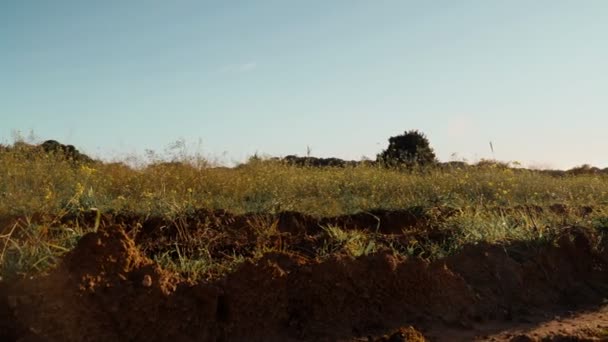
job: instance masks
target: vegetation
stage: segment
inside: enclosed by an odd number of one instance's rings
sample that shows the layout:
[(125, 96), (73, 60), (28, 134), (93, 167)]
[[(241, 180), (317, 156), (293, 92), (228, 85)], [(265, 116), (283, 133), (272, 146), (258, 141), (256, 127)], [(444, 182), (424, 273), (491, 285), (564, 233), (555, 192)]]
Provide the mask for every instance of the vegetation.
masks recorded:
[(425, 135), (417, 130), (409, 130), (400, 135), (389, 138), (389, 147), (377, 156), (378, 161), (392, 166), (399, 165), (404, 165), (409, 167), (418, 166), (429, 166), (437, 163), (437, 159), (435, 155), (434, 151)]
[[(269, 214), (292, 211), (319, 217), (344, 215), (381, 209), (392, 210), (419, 208), (428, 220), (427, 226), (452, 232), (450, 240), (434, 242), (412, 240), (398, 245), (390, 241), (380, 241), (370, 232), (343, 231), (341, 226), (323, 226), (327, 238), (325, 252), (319, 251), (319, 257), (340, 250), (355, 257), (376, 251), (382, 246), (393, 248), (398, 253), (433, 258), (448, 254), (466, 244), (482, 241), (499, 242), (518, 240), (542, 241), (550, 238), (568, 223), (589, 226), (602, 230), (608, 229), (608, 176), (599, 169), (580, 167), (573, 173), (554, 174), (510, 167), (506, 164), (485, 161), (475, 166), (442, 167), (409, 171), (368, 163), (327, 167), (297, 166), (274, 159), (253, 158), (246, 164), (233, 168), (214, 167), (204, 159), (181, 154), (167, 162), (157, 159), (131, 166), (122, 163), (76, 162), (64, 154), (28, 149), (2, 147), (0, 151), (0, 260), (2, 276), (39, 272), (54, 264), (58, 256), (71, 249), (81, 235), (97, 227), (62, 224), (61, 217), (106, 213), (129, 213), (142, 217), (155, 216), (175, 220), (201, 209), (224, 210), (236, 214), (252, 213)], [(175, 246), (175, 250), (152, 256), (158, 261), (191, 276), (203, 272), (220, 274), (244, 259), (238, 254), (218, 262), (203, 248), (194, 252)], [(415, 161), (428, 164), (435, 161), (434, 153), (423, 135), (413, 131), (391, 139), (389, 147), (382, 155), (384, 160), (398, 159), (407, 163)], [(259, 243), (254, 256), (275, 248), (269, 242), (279, 235), (270, 220), (258, 226)], [(451, 208), (453, 214), (446, 218), (437, 213), (440, 208)], [(539, 212), (536, 207), (553, 209)], [(19, 216), (20, 221), (8, 220)]]
[(608, 183), (604, 174), (584, 174), (558, 177), (535, 171), (502, 167), (496, 164), (465, 168), (439, 169), (406, 173), (396, 169), (387, 169), (376, 166), (337, 167), (319, 168), (290, 166), (276, 161), (257, 161), (235, 168), (198, 167), (187, 161), (180, 163), (158, 163), (145, 167), (133, 168), (121, 163), (73, 164), (61, 156), (40, 153), (33, 158), (16, 151), (0, 153), (0, 215), (31, 215), (37, 213), (61, 214), (77, 212), (97, 208), (103, 212), (127, 211), (145, 215), (175, 215), (199, 208), (224, 209), (234, 213), (296, 211), (317, 216), (334, 216), (379, 208), (398, 209), (416, 206), (449, 206), (461, 208), (475, 206), (550, 205), (556, 203), (572, 205), (602, 205), (607, 203)]

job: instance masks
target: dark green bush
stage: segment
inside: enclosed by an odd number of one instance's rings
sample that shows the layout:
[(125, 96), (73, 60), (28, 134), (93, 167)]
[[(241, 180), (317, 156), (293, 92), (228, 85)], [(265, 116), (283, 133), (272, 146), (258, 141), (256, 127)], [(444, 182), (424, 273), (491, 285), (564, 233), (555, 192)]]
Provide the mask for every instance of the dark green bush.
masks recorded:
[(381, 153), (377, 155), (377, 161), (388, 166), (404, 166), (408, 167), (419, 166), (427, 166), (434, 165), (438, 162), (434, 151), (425, 135), (417, 130), (410, 130), (401, 135), (394, 136), (389, 138), (389, 147)]

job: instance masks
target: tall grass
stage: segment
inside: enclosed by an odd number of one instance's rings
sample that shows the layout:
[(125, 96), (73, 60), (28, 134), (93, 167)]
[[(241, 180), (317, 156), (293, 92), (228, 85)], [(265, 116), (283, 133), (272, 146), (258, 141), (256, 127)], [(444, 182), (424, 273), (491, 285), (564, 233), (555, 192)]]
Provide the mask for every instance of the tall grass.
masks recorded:
[[(0, 224), (12, 225), (16, 222), (1, 220), (8, 217), (22, 217), (17, 226), (0, 227), (1, 275), (37, 272), (53, 264), (57, 257), (71, 248), (80, 236), (94, 227), (65, 227), (58, 223), (57, 217), (89, 211), (93, 208), (99, 212), (131, 212), (136, 214), (175, 217), (200, 209), (222, 209), (235, 213), (273, 213), (285, 211), (296, 211), (319, 217), (341, 215), (376, 209), (402, 209), (417, 206), (424, 208), (445, 207), (458, 208), (458, 214), (436, 224), (455, 233), (454, 240), (442, 245), (417, 246), (413, 241), (408, 253), (430, 257), (444, 255), (466, 243), (548, 239), (555, 231), (551, 228), (571, 224), (582, 224), (606, 229), (608, 200), (608, 176), (601, 174), (584, 174), (559, 177), (529, 170), (505, 168), (498, 164), (489, 163), (476, 167), (408, 171), (365, 165), (340, 168), (314, 168), (290, 166), (275, 160), (252, 159), (249, 163), (233, 168), (216, 167), (199, 156), (180, 155), (168, 164), (156, 159), (153, 163), (130, 167), (123, 163), (104, 163), (78, 164), (59, 155), (46, 154), (34, 149), (20, 148), (0, 149)], [(336, 242), (326, 247), (330, 250), (345, 245), (351, 255), (358, 256), (377, 249), (372, 237), (340, 231), (340, 227), (327, 227)], [(191, 261), (178, 252), (179, 260), (169, 260), (166, 255), (156, 256), (163, 264), (192, 274), (227, 269), (216, 265), (209, 271), (214, 261), (205, 256)], [(594, 208), (591, 215), (544, 212), (540, 214), (526, 209), (533, 205), (547, 207), (556, 203), (571, 207), (590, 206)], [(508, 214), (499, 208), (514, 208)]]
[(25, 215), (37, 213), (57, 214), (97, 208), (102, 211), (126, 211), (155, 215), (173, 215), (187, 212), (198, 208), (223, 209), (236, 213), (253, 212), (273, 212), (291, 210), (318, 216), (341, 215), (378, 208), (395, 209), (416, 206), (451, 206), (461, 208), (476, 206), (549, 205), (555, 203), (602, 206), (608, 203), (608, 175), (587, 175), (556, 177), (532, 171), (491, 167), (407, 172), (370, 166), (338, 168), (306, 168), (290, 166), (274, 161), (259, 161), (235, 168), (214, 168), (186, 163), (172, 163), (158, 164), (134, 169), (120, 163), (75, 164), (58, 156), (36, 153), (29, 155), (17, 152), (2, 152), (0, 159), (0, 215)]

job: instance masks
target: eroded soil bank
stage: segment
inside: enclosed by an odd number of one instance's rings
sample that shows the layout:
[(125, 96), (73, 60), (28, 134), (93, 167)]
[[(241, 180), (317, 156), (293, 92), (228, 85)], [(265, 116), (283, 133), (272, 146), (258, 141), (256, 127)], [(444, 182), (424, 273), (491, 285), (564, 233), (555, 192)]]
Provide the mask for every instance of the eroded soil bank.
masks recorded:
[(227, 276), (211, 281), (193, 283), (165, 270), (144, 255), (120, 225), (108, 225), (84, 236), (75, 249), (66, 254), (60, 265), (46, 275), (0, 285), (0, 339), (4, 341), (366, 341), (407, 341), (427, 339), (444, 341), (482, 339), (530, 341), (539, 340), (600, 340), (604, 331), (602, 317), (596, 315), (593, 329), (571, 329), (569, 335), (560, 333), (559, 329), (527, 334), (525, 328), (554, 320), (559, 313), (596, 309), (608, 295), (608, 255), (605, 241), (593, 231), (577, 227), (566, 227), (552, 243), (467, 246), (455, 255), (431, 262), (416, 258), (406, 258), (384, 251), (357, 258), (338, 254), (323, 260), (289, 252), (273, 252), (245, 262)]

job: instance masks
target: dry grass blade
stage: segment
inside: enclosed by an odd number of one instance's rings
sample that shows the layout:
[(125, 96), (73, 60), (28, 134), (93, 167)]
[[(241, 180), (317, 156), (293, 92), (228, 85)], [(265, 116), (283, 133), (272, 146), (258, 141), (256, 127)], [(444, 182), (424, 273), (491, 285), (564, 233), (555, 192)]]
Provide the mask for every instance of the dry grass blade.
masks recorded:
[(0, 238), (1, 238), (5, 240), (0, 257), (0, 264), (3, 264), (6, 251), (10, 242), (12, 241), (12, 236), (16, 229), (19, 225), (19, 221), (17, 221), (13, 226), (8, 233), (0, 236)]

